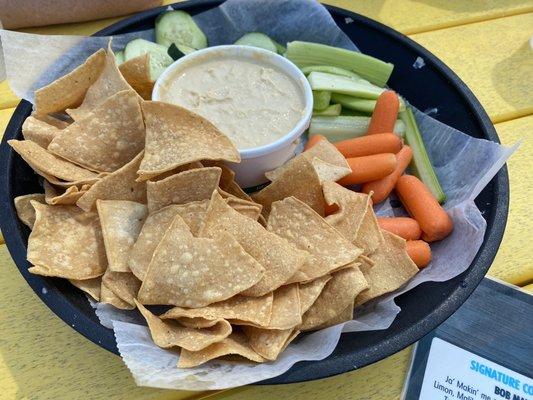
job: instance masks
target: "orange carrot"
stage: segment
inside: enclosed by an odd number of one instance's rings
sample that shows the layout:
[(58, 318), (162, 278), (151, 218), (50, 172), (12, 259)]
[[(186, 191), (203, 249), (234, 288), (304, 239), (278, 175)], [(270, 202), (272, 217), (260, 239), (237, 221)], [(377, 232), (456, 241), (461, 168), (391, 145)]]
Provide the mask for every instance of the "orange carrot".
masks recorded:
[(408, 175), (403, 175), (398, 180), (396, 184), (396, 191), (402, 203), (410, 215), (418, 222), (423, 233), (421, 238), (429, 242), (440, 240), (449, 235), (453, 229), (453, 223), (450, 217), (438, 202), (424, 183), (414, 176)]
[(381, 229), (385, 230), (403, 238), (407, 240), (416, 240), (420, 238), (421, 234), (421, 230), (419, 225), (417, 221), (411, 218), (405, 217), (378, 217), (377, 220), (379, 225)]
[(338, 181), (339, 184), (344, 186), (358, 184), (375, 180), (386, 176), (396, 169), (397, 163), (395, 155), (391, 153), (384, 153), (382, 154), (371, 155), (362, 157), (348, 158), (347, 161), (352, 171), (352, 173)]
[(334, 144), (339, 151), (347, 158), (365, 156), (383, 153), (395, 153), (399, 152), (402, 146), (402, 141), (397, 135), (389, 133), (383, 133), (381, 134), (369, 135), (345, 140), (337, 142)]
[(430, 262), (432, 258), (432, 255), (430, 247), (428, 243), (422, 240), (408, 240), (406, 243), (406, 250), (409, 256), (414, 263), (420, 268), (427, 266)]
[(310, 136), (307, 142), (304, 147), (304, 151), (308, 150), (318, 143), (321, 140), (328, 140), (322, 135), (312, 135), (314, 136)]
[(399, 108), (399, 99), (395, 92), (390, 90), (384, 92), (378, 97), (370, 122), (367, 134), (373, 134), (393, 132), (394, 126), (397, 119)]
[(394, 188), (397, 181), (409, 164), (412, 158), (412, 151), (410, 147), (405, 144), (400, 151), (396, 154), (397, 166), (395, 170), (389, 175), (381, 179), (366, 183), (362, 186), (362, 192), (367, 193), (373, 192), (372, 197), (374, 204), (378, 204), (387, 198)]
[(324, 208), (324, 212), (325, 216), (331, 215), (336, 213), (339, 209), (338, 205), (336, 204), (329, 205), (326, 203)]

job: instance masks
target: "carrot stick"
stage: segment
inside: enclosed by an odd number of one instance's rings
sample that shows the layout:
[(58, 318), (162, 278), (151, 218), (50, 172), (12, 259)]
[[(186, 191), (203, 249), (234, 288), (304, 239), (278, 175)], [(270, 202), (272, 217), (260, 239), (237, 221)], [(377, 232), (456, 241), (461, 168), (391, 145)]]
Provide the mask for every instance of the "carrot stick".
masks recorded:
[(304, 151), (308, 150), (318, 143), (321, 140), (328, 140), (322, 135), (314, 135), (310, 136), (307, 142), (304, 147)]
[(377, 220), (379, 225), (381, 229), (385, 230), (403, 238), (407, 240), (416, 240), (420, 238), (422, 232), (419, 225), (417, 221), (411, 218), (405, 217), (378, 217)]
[(395, 153), (399, 152), (402, 146), (402, 141), (397, 135), (389, 133), (383, 133), (381, 134), (369, 135), (340, 141), (334, 144), (339, 151), (347, 158), (366, 156), (375, 154), (386, 153)]
[(397, 166), (395, 170), (389, 175), (381, 179), (366, 183), (362, 186), (362, 192), (367, 193), (374, 192), (372, 196), (374, 204), (378, 204), (387, 198), (392, 191), (398, 179), (408, 166), (412, 158), (412, 151), (410, 147), (405, 144), (400, 151), (396, 154)]
[(397, 163), (395, 155), (391, 153), (384, 153), (382, 154), (371, 155), (362, 157), (348, 158), (347, 161), (352, 171), (352, 173), (337, 182), (341, 185), (353, 185), (375, 180), (386, 176), (396, 169)]
[(428, 243), (422, 240), (408, 240), (406, 243), (406, 250), (409, 256), (416, 265), (420, 268), (422, 268), (428, 265), (432, 258), (432, 255), (430, 247)]
[(453, 223), (450, 217), (447, 213), (441, 206), (436, 199), (423, 182), (414, 176), (408, 175), (403, 175), (398, 180), (396, 184), (396, 191), (402, 203), (410, 215), (418, 222), (423, 233), (421, 238), (429, 242), (440, 240), (449, 235), (453, 229)]
[(399, 106), (399, 99), (395, 92), (390, 90), (384, 92), (378, 97), (370, 122), (367, 134), (373, 134), (393, 132), (394, 126), (398, 116)]

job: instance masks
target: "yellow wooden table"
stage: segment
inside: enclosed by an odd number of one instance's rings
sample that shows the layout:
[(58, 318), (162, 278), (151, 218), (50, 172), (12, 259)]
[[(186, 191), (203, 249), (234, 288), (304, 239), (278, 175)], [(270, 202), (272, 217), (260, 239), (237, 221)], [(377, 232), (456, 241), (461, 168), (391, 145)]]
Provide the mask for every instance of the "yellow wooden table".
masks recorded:
[[(530, 253), (529, 237), (533, 229), (533, 221), (528, 212), (529, 200), (533, 195), (533, 183), (529, 173), (533, 163), (532, 131), (533, 127), (533, 51), (528, 43), (533, 34), (533, 3), (529, 0), (490, 0), (482, 1), (440, 0), (329, 0), (330, 4), (352, 10), (382, 22), (408, 35), (438, 56), (466, 82), (484, 106), (495, 125), (502, 142), (508, 145), (525, 138), (520, 150), (508, 163), (511, 186), (511, 201), (510, 212), (503, 242), (489, 274), (533, 292), (533, 263)], [(397, 399), (400, 394), (410, 354), (409, 348), (373, 365), (338, 376), (313, 382), (278, 386), (249, 386), (224, 392), (200, 393), (171, 391), (136, 387), (128, 371), (119, 358), (91, 343), (62, 322), (38, 299), (17, 271), (4, 244), (0, 246), (0, 393), (0, 399), (194, 399), (207, 397), (218, 400), (263, 399), (289, 398), (293, 400), (308, 399)], [(25, 31), (47, 34), (90, 34), (118, 20), (118, 19), (31, 29)], [(4, 129), (18, 101), (4, 81), (0, 86), (0, 133)]]

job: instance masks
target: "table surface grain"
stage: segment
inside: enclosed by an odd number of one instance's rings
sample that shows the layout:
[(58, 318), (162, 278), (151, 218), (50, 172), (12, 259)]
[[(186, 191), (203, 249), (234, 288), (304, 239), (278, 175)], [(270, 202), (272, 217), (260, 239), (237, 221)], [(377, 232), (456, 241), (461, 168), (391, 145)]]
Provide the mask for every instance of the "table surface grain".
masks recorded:
[[(502, 143), (508, 146), (522, 140), (521, 148), (508, 162), (511, 191), (510, 213), (503, 241), (489, 274), (533, 293), (533, 263), (530, 253), (530, 235), (533, 230), (533, 221), (528, 212), (528, 200), (533, 194), (533, 182), (529, 173), (533, 165), (533, 53), (529, 41), (533, 34), (533, 3), (529, 0), (489, 0), (483, 1), (435, 0), (329, 0), (328, 4), (352, 10), (386, 24), (406, 34), (438, 56), (464, 80), (478, 98), (494, 123)], [(162, 399), (191, 399), (206, 398), (220, 400), (261, 399), (321, 400), (330, 399), (397, 399), (400, 395), (411, 352), (409, 348), (370, 366), (341, 375), (313, 382), (273, 386), (251, 386), (219, 392), (200, 393), (138, 388), (120, 358), (94, 345), (60, 320), (37, 298), (18, 272), (0, 236), (0, 267), (3, 275), (0, 283), (0, 399)], [(34, 33), (89, 35), (120, 19), (115, 18), (83, 23), (27, 29), (23, 31)], [(2, 135), (18, 101), (5, 82), (0, 82), (0, 135)]]

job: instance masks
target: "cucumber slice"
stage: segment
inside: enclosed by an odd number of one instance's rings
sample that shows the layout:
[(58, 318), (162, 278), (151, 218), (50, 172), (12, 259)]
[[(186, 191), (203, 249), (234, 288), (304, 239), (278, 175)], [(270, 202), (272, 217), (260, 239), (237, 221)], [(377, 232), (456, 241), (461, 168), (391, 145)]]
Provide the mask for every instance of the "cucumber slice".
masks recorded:
[(277, 53), (281, 55), (283, 55), (286, 51), (286, 47), (285, 47), (276, 41), (272, 39), (273, 42), (276, 47)]
[(325, 91), (313, 91), (313, 110), (318, 110), (318, 111), (326, 109), (329, 106), (331, 97), (331, 92)]
[(195, 51), (197, 50), (192, 48), (191, 47), (180, 44), (172, 43), (169, 47), (167, 51), (168, 54), (174, 61), (186, 55)]
[(339, 93), (367, 99), (371, 99), (373, 100), (377, 99), (384, 89), (364, 82), (359, 82), (347, 77), (321, 72), (311, 72), (307, 78), (313, 90), (322, 91), (330, 91), (334, 93)]
[(125, 60), (124, 51), (119, 51), (115, 53), (114, 53), (117, 66), (118, 65), (122, 64)]
[(168, 48), (173, 43), (178, 43), (195, 49), (199, 49), (207, 47), (207, 38), (189, 14), (183, 11), (173, 10), (160, 14), (155, 21), (155, 35), (157, 43)]
[(312, 72), (323, 72), (331, 74), (338, 75), (359, 80), (363, 80), (360, 76), (353, 72), (340, 67), (321, 65), (315, 65), (313, 66), (308, 66), (300, 68), (303, 73), (307, 76)]
[(332, 104), (323, 110), (319, 111), (313, 111), (313, 116), (339, 116), (342, 108), (340, 104)]
[(168, 55), (166, 47), (143, 39), (134, 39), (127, 44), (124, 51), (125, 61), (127, 61), (131, 59), (148, 53), (150, 55), (149, 59), (150, 65), (150, 76), (152, 80), (156, 80), (161, 74), (174, 60)]
[(240, 45), (246, 45), (261, 48), (277, 53), (277, 48), (275, 42), (271, 38), (264, 34), (259, 32), (252, 32), (244, 35), (233, 44)]

